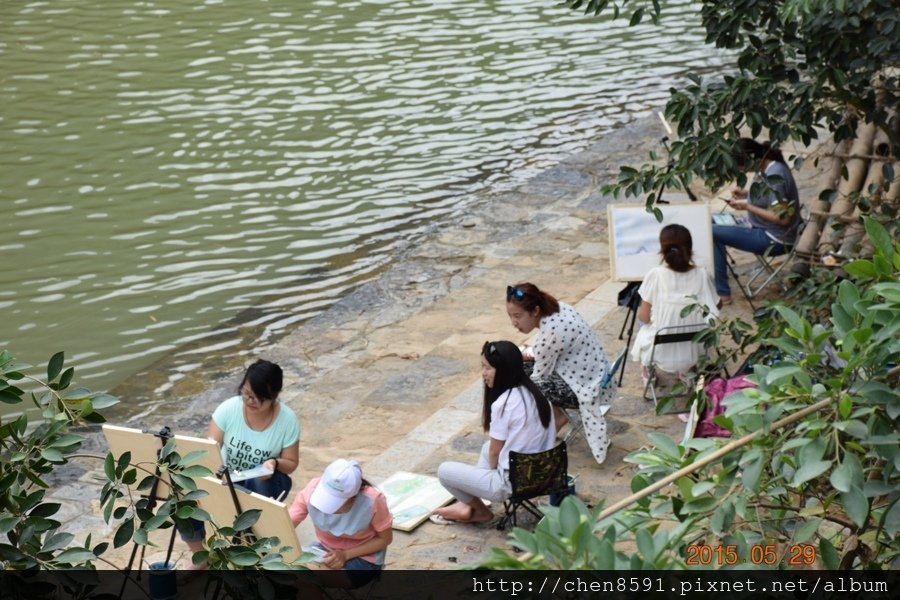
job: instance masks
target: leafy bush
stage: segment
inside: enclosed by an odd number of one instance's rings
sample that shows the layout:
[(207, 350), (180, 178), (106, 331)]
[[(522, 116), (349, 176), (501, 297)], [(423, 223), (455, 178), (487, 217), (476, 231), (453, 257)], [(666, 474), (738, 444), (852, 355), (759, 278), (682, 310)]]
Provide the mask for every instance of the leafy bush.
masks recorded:
[[(188, 518), (209, 521), (210, 516), (197, 506), (197, 499), (206, 493), (197, 489), (193, 478), (211, 474), (208, 469), (193, 463), (201, 457), (193, 453), (180, 457), (171, 439), (162, 447), (157, 465), (131, 465), (129, 452), (121, 456), (77, 454), (85, 438), (72, 427), (105, 422), (100, 411), (119, 402), (110, 395), (72, 387), (74, 368), (64, 369), (64, 353), (57, 353), (49, 361), (45, 380), (27, 373), (28, 366), (15, 361), (7, 350), (0, 352), (0, 402), (24, 408), (29, 403), (38, 409), (41, 419), (35, 423), (30, 422), (27, 411), (0, 421), (0, 565), (4, 570), (93, 568), (109, 549), (109, 542), (93, 540), (91, 534), (78, 542), (72, 533), (60, 531), (61, 523), (54, 518), (61, 508), (59, 503), (44, 501), (49, 488), (46, 476), (76, 457), (101, 461), (106, 481), (99, 495), (105, 522), (117, 524), (111, 544), (117, 549), (133, 542), (137, 547), (153, 545), (151, 532), (186, 526)], [(239, 515), (231, 527), (211, 527), (206, 549), (193, 558), (196, 563), (207, 559), (213, 569), (278, 569), (286, 567), (280, 543), (274, 538), (250, 539), (243, 535), (259, 519), (258, 511), (249, 510)], [(157, 470), (173, 482), (173, 494), (153, 502), (147, 493), (158, 480)], [(261, 595), (267, 590), (257, 587), (256, 592)], [(142, 493), (133, 495), (132, 486)]]

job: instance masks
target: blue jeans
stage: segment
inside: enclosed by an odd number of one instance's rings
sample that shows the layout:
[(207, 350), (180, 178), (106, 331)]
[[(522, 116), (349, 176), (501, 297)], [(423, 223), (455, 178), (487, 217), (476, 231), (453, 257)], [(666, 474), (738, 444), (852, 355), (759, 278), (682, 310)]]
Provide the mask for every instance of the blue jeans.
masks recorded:
[(714, 263), (715, 287), (719, 296), (731, 296), (731, 291), (728, 278), (726, 247), (730, 247), (760, 255), (777, 256), (785, 253), (786, 249), (784, 245), (773, 240), (767, 234), (764, 229), (756, 227), (749, 228), (745, 227), (713, 224)]
[[(267, 479), (256, 478), (243, 481), (236, 485), (236, 487), (242, 487), (247, 490), (271, 498), (285, 500), (288, 493), (292, 486), (292, 481), (289, 476), (277, 470), (272, 476)], [(285, 496), (281, 497), (282, 493)]]

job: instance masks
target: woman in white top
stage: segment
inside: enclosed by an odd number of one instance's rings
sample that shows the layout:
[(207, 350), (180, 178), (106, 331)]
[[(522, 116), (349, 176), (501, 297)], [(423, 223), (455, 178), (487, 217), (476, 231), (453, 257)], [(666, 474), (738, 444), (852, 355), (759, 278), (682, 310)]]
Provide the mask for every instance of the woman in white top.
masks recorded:
[[(689, 230), (682, 225), (669, 224), (660, 231), (660, 254), (664, 263), (648, 272), (639, 289), (642, 302), (638, 310), (637, 318), (645, 323), (636, 336), (631, 352), (632, 360), (642, 363), (642, 374), (646, 379), (654, 337), (659, 329), (671, 326), (704, 324), (718, 316), (719, 302), (712, 279), (706, 270), (692, 262), (692, 238)], [(654, 351), (653, 360), (659, 369), (672, 373), (683, 373), (695, 365), (699, 357), (698, 343), (689, 341), (662, 345)], [(683, 309), (691, 305), (697, 305), (689, 314), (682, 316)]]
[(438, 467), (439, 481), (458, 501), (448, 506), (434, 510), (432, 521), (451, 521), (469, 523), (479, 523), (493, 520), (494, 514), (480, 499), (501, 502), (511, 495), (509, 476), (509, 452), (536, 453), (551, 449), (556, 443), (556, 434), (551, 407), (540, 391), (524, 372), (521, 352), (514, 343), (506, 341), (484, 343), (481, 356), (484, 387), (482, 424), (490, 439), (483, 445), (478, 463), (474, 466), (456, 462), (445, 462)]
[(522, 333), (528, 333), (538, 327), (540, 333), (530, 351), (535, 362), (526, 362), (526, 371), (535, 382), (553, 406), (557, 428), (561, 429), (569, 420), (563, 408), (579, 409), (584, 429), (585, 437), (597, 463), (603, 463), (610, 443), (603, 407), (612, 403), (616, 393), (615, 382), (604, 385), (604, 378), (611, 367), (597, 335), (591, 327), (573, 307), (558, 300), (531, 283), (525, 282), (507, 288), (507, 313), (513, 326)]

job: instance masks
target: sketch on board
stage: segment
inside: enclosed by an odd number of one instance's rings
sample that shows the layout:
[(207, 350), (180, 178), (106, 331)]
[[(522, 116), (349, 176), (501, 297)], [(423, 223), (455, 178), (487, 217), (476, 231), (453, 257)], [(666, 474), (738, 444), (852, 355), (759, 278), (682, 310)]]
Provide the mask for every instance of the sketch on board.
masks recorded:
[(379, 488), (386, 497), (389, 508), (393, 516), (393, 528), (403, 531), (410, 531), (426, 520), (434, 509), (441, 507), (451, 501), (454, 497), (440, 483), (436, 477), (406, 472), (397, 472), (384, 481)]
[(609, 236), (612, 279), (619, 281), (642, 281), (647, 272), (661, 263), (659, 252), (659, 231), (666, 225), (673, 223), (684, 225), (692, 234), (694, 262), (712, 272), (713, 258), (711, 207), (705, 203), (686, 204), (669, 204), (657, 206), (663, 214), (662, 222), (657, 221), (654, 215), (647, 212), (645, 206), (633, 204), (608, 205)]

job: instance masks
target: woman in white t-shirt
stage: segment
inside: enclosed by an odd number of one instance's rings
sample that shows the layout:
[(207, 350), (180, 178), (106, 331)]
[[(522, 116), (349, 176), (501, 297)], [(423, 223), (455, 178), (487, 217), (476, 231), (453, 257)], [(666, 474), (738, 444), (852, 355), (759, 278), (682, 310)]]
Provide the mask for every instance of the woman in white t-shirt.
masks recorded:
[(479, 461), (476, 466), (455, 462), (443, 462), (437, 470), (442, 485), (458, 500), (449, 506), (435, 510), (431, 520), (476, 523), (491, 521), (494, 515), (481, 498), (499, 503), (509, 497), (511, 490), (508, 474), (510, 451), (535, 454), (554, 447), (556, 433), (551, 406), (539, 389), (524, 372), (522, 354), (514, 343), (507, 341), (485, 342), (481, 356), (484, 386), (482, 424), (490, 439), (483, 445)]
[[(654, 338), (658, 330), (665, 327), (702, 324), (716, 317), (720, 303), (709, 273), (701, 266), (694, 265), (692, 257), (692, 238), (689, 230), (680, 224), (669, 224), (660, 231), (660, 255), (664, 264), (651, 269), (644, 278), (639, 291), (642, 301), (637, 314), (638, 319), (646, 324), (638, 331), (631, 352), (632, 359), (641, 363), (643, 379), (647, 378)], [(653, 352), (653, 361), (659, 369), (671, 373), (684, 373), (696, 363), (699, 357), (698, 343), (688, 341), (679, 343), (662, 345)], [(683, 315), (684, 309), (695, 304), (695, 309)]]

